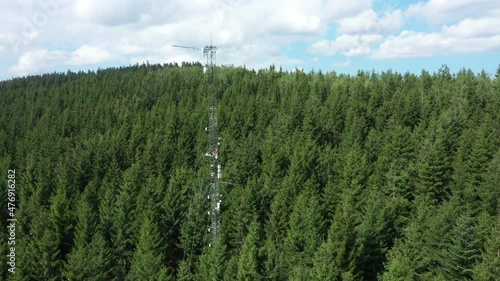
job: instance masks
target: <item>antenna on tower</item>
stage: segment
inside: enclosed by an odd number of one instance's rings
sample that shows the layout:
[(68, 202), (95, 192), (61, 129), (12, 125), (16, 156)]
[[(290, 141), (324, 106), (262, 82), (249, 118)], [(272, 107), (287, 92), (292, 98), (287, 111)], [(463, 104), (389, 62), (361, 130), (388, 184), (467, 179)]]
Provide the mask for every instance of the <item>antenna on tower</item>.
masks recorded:
[[(222, 166), (219, 161), (219, 148), (221, 139), (219, 135), (217, 112), (217, 98), (215, 86), (215, 77), (214, 72), (215, 68), (217, 47), (212, 45), (212, 34), (211, 37), (211, 43), (201, 48), (202, 52), (207, 59), (204, 68), (204, 73), (207, 74), (207, 85), (209, 117), (207, 130), (209, 136), (208, 151), (205, 155), (209, 158), (210, 172), (210, 191), (208, 197), (210, 201), (210, 210), (208, 213), (211, 223), (207, 230), (213, 235), (213, 243), (219, 237), (221, 226), (221, 211), (222, 195), (220, 191), (222, 180)], [(200, 48), (187, 46), (176, 45), (172, 45), (173, 47), (190, 49), (193, 50), (200, 50)]]

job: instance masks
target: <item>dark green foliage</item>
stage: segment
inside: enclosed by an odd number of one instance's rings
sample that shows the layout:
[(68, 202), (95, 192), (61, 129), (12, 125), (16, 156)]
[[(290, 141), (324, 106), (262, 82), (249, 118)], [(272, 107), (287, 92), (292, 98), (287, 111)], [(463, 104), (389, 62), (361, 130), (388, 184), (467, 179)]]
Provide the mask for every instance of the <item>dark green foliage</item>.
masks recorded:
[(356, 243), (355, 220), (353, 213), (353, 208), (350, 197), (346, 196), (343, 201), (338, 204), (332, 223), (328, 232), (328, 237), (326, 241), (321, 244), (313, 259), (314, 265), (312, 274), (313, 280), (343, 280), (346, 274), (354, 274), (356, 262)]
[(177, 280), (182, 281), (189, 281), (194, 279), (194, 275), (192, 273), (190, 268), (190, 264), (187, 261), (183, 260), (179, 262), (177, 274)]
[(261, 260), (260, 253), (260, 235), (259, 231), (260, 227), (257, 221), (253, 221), (249, 227), (249, 232), (244, 241), (238, 263), (237, 279), (242, 281), (257, 280), (261, 280), (262, 278), (260, 272), (262, 267), (260, 264)]
[(197, 273), (196, 280), (204, 280), (211, 281), (222, 280), (224, 276), (227, 257), (226, 256), (226, 247), (221, 240), (217, 240), (208, 247), (205, 247), (205, 251), (200, 257), (200, 262), (199, 269)]
[(133, 255), (130, 270), (127, 275), (127, 280), (168, 280), (167, 270), (163, 264), (163, 253), (159, 250), (161, 249), (160, 245), (162, 242), (158, 227), (153, 220), (153, 215), (147, 210), (142, 217), (142, 225), (139, 231), (137, 246)]
[(87, 193), (90, 189), (89, 187), (82, 195), (76, 205), (77, 219), (75, 230), (74, 244), (71, 251), (68, 255), (68, 258), (63, 271), (63, 275), (70, 280), (109, 280), (109, 270), (110, 248), (106, 243), (101, 232), (96, 229), (97, 224), (95, 211), (89, 202), (91, 197), (95, 195)]
[(473, 274), (474, 280), (483, 281), (490, 281), (497, 280), (500, 275), (500, 215), (497, 215), (496, 221), (491, 228), (491, 232), (488, 237), (484, 245), (484, 249), (481, 256), (481, 262), (477, 264), (474, 268)]
[(472, 219), (468, 210), (465, 210), (465, 214), (462, 214), (458, 219), (452, 231), (452, 240), (448, 243), (443, 262), (444, 274), (448, 280), (472, 280), (473, 270), (474, 265), (479, 261), (481, 252), (481, 242), (478, 236), (475, 223)]
[(377, 274), (381, 272), (385, 261), (385, 255), (388, 249), (392, 246), (392, 242), (394, 238), (394, 226), (395, 216), (390, 209), (385, 206), (383, 199), (380, 194), (372, 193), (369, 200), (364, 208), (362, 217), (360, 219), (361, 223), (357, 226), (357, 265), (358, 271), (363, 273), (363, 280), (377, 280)]
[(487, 212), (488, 212), (492, 215), (500, 213), (500, 188), (497, 187), (500, 182), (500, 151), (497, 151), (494, 155), (492, 161), (488, 164), (488, 168), (484, 174), (484, 181), (480, 187), (479, 195), (481, 199), (484, 204), (483, 205)]
[(315, 186), (309, 181), (303, 187), (304, 191), (296, 198), (289, 220), (289, 229), (284, 241), (284, 247), (285, 263), (288, 273), (288, 278), (295, 280), (302, 280), (310, 275), (313, 264), (313, 256), (320, 244), (321, 238), (320, 232), (323, 226), (323, 220), (319, 204), (319, 200), (314, 190)]
[(84, 245), (76, 245), (68, 258), (68, 262), (63, 272), (63, 275), (70, 280), (110, 280), (109, 265), (110, 257), (110, 250), (101, 233), (95, 233), (90, 242)]
[(445, 140), (441, 126), (432, 123), (427, 130), (427, 134), (423, 139), (418, 149), (419, 152), (416, 164), (416, 195), (420, 196), (430, 204), (436, 204), (446, 199), (448, 195), (448, 191), (450, 176), (450, 155), (446, 153)]
[[(256, 71), (238, 67), (221, 67), (216, 69), (216, 87), (221, 138), (220, 158), (223, 169), (221, 238), (215, 243), (207, 230), (209, 205), (207, 200), (209, 172), (206, 156), (208, 137), (204, 130), (208, 119), (207, 80), (200, 64), (141, 65), (88, 72), (41, 75), (0, 82), (0, 227), (5, 230), (6, 206), (6, 170), (17, 168), (17, 215), (19, 219), (16, 248), (18, 267), (14, 280), (287, 280), (495, 280), (498, 276), (498, 221), (500, 190), (500, 78), (464, 69), (453, 75), (445, 65), (435, 73), (358, 72), (354, 75), (317, 72), (284, 72), (273, 67)], [(3, 258), (0, 270), (0, 281), (8, 277)], [(0, 252), (5, 258), (6, 246), (2, 241)], [(5, 242), (6, 232), (1, 230), (0, 239)]]

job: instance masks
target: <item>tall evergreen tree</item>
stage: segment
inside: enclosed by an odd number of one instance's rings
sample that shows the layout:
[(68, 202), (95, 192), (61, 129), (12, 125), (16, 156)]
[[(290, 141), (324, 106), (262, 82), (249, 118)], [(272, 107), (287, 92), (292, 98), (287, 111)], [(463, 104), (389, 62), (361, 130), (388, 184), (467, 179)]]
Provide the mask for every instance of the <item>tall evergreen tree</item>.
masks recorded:
[(304, 187), (304, 191), (297, 197), (292, 211), (290, 215), (290, 219), (289, 223), (290, 227), (284, 242), (286, 262), (287, 269), (289, 273), (288, 278), (295, 280), (301, 280), (310, 276), (313, 263), (313, 256), (320, 244), (321, 238), (321, 230), (323, 227), (323, 219), (321, 210), (319, 204), (319, 199), (316, 192), (313, 183), (309, 181)]
[(498, 280), (498, 276), (500, 276), (500, 215), (497, 215), (496, 222), (491, 229), (491, 234), (487, 237), (481, 257), (481, 262), (476, 265), (473, 270), (473, 274), (474, 280), (483, 281), (491, 281)]
[(477, 188), (478, 195), (481, 199), (484, 209), (491, 215), (500, 213), (500, 188), (498, 188), (498, 184), (500, 181), (500, 151), (498, 151), (493, 155), (493, 159), (489, 162), (488, 166), (482, 176), (484, 178), (484, 182)]
[(459, 217), (456, 225), (452, 231), (453, 240), (451, 240), (446, 250), (443, 262), (444, 274), (448, 280), (472, 280), (473, 274), (473, 267), (480, 260), (481, 248), (481, 242), (477, 233), (475, 223), (468, 210)]
[(84, 245), (78, 243), (69, 254), (68, 261), (62, 275), (70, 280), (93, 280), (98, 281), (111, 280), (111, 276), (109, 272), (110, 250), (103, 236), (100, 232), (96, 232), (91, 238), (90, 242)]
[(428, 136), (424, 138), (419, 149), (421, 151), (417, 158), (416, 169), (417, 176), (416, 185), (416, 193), (431, 204), (435, 204), (441, 202), (447, 198), (450, 178), (450, 170), (449, 157), (446, 153), (445, 147), (441, 133), (442, 133), (440, 127), (435, 128), (431, 127), (429, 129), (432, 133)]
[(240, 281), (259, 280), (263, 279), (260, 273), (261, 268), (260, 261), (260, 236), (259, 231), (260, 227), (257, 221), (254, 220), (250, 225), (248, 234), (243, 244), (238, 265), (237, 279)]
[(344, 196), (344, 198), (338, 205), (331, 225), (328, 232), (328, 237), (326, 241), (321, 244), (313, 259), (314, 265), (312, 275), (314, 280), (330, 280), (334, 281), (343, 280), (343, 276), (349, 274), (355, 275), (355, 264), (356, 252), (355, 243), (357, 235), (355, 229), (356, 220), (354, 216), (354, 212), (352, 204), (352, 199), (348, 196)]
[(226, 248), (220, 238), (208, 247), (204, 248), (207, 250), (200, 257), (200, 263), (197, 274), (196, 280), (204, 280), (211, 281), (222, 280), (224, 276), (226, 263), (227, 263)]
[(137, 246), (132, 259), (130, 270), (127, 275), (127, 280), (169, 280), (169, 276), (166, 268), (163, 263), (163, 253), (159, 251), (159, 246), (162, 242), (160, 236), (159, 230), (156, 223), (152, 220), (153, 216), (151, 212), (147, 212), (142, 215), (142, 225), (139, 234)]
[(89, 201), (96, 194), (92, 194), (91, 188), (85, 190), (78, 200), (75, 207), (77, 219), (73, 247), (64, 266), (63, 276), (71, 280), (110, 280), (109, 267), (110, 250), (108, 245), (107, 245), (101, 232), (97, 230), (97, 222), (96, 213)]
[(188, 261), (184, 260), (183, 260), (179, 262), (177, 269), (177, 273), (176, 280), (181, 281), (189, 281), (194, 280), (194, 275), (191, 271), (191, 266)]
[(357, 227), (357, 262), (357, 268), (364, 280), (377, 280), (377, 276), (382, 273), (385, 261), (385, 257), (387, 249), (392, 246), (392, 241), (394, 238), (394, 214), (385, 206), (382, 195), (376, 192), (372, 192), (369, 196), (360, 219), (360, 223)]

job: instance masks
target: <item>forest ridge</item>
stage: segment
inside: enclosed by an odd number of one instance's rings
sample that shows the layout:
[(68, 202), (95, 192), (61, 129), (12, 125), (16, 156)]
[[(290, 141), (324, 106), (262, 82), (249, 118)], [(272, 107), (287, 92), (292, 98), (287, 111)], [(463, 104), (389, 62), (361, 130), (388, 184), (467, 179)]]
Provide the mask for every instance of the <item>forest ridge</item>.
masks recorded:
[[(179, 65), (140, 65), (87, 72), (45, 74), (0, 82), (0, 251), (1, 255), (0, 280), (425, 280), (469, 280), (492, 281), (500, 279), (500, 67), (495, 77), (467, 70), (451, 73), (445, 65), (434, 74), (424, 70), (420, 74), (360, 71), (354, 75), (299, 71), (287, 72), (273, 67), (257, 71), (238, 67), (218, 67), (215, 72), (221, 142), (220, 152), (223, 175), (222, 227), (220, 240), (210, 247), (208, 186), (210, 169), (206, 158), (208, 113), (207, 79), (200, 64), (183, 63)], [(16, 274), (7, 272), (8, 238), (7, 178), (9, 169), (16, 170)]]

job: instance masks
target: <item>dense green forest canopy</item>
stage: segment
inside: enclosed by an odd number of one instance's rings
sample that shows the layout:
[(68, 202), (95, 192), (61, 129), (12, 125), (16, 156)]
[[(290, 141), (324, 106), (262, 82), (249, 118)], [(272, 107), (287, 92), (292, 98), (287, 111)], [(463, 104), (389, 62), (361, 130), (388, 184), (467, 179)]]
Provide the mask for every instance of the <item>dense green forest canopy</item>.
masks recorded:
[[(445, 65), (436, 73), (359, 72), (355, 75), (315, 72), (285, 72), (272, 67), (257, 71), (236, 67), (218, 67), (216, 72), (223, 180), (222, 227), (221, 238), (209, 247), (211, 236), (207, 231), (209, 166), (206, 158), (208, 110), (207, 81), (200, 64), (185, 63), (181, 65), (139, 65), (88, 72), (53, 74), (0, 81), (0, 251), (1, 255), (0, 280), (409, 280), (498, 280), (500, 276), (500, 67), (496, 77), (463, 69), (453, 75)], [(7, 272), (7, 177), (8, 169), (16, 169), (16, 274)]]

